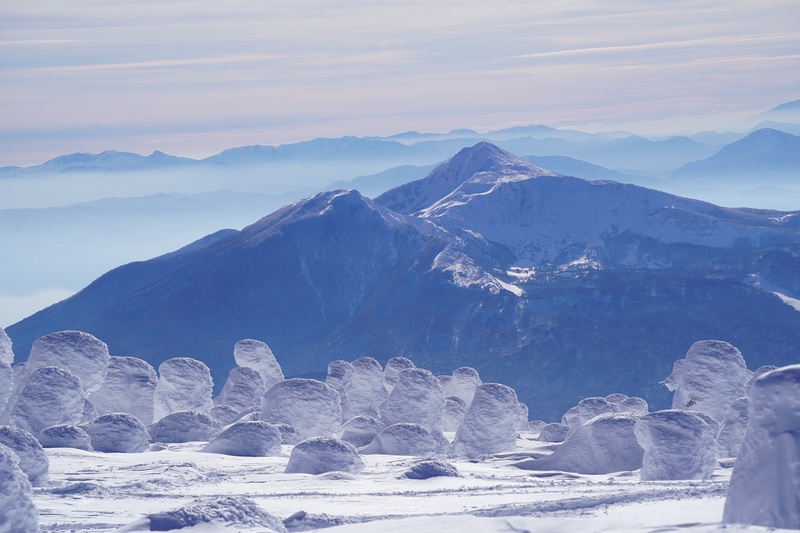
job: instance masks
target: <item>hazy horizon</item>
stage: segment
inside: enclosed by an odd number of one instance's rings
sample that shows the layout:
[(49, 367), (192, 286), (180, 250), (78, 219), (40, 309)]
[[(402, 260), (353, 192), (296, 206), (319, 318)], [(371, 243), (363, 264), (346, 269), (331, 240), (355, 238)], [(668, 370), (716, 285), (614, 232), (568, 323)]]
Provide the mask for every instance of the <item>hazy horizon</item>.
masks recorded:
[(381, 136), (411, 130), (443, 132), (461, 128), (489, 131), (517, 125), (538, 124), (589, 131), (628, 130), (648, 135), (730, 129), (746, 118), (797, 97), (800, 84), (800, 34), (796, 27), (800, 6), (794, 2), (777, 0), (760, 3), (699, 2), (531, 3), (438, 2), (396, 3), (257, 2), (238, 0), (229, 2), (109, 4), (93, 0), (64, 3), (46, 0), (3, 5), (0, 65), (1, 165), (34, 165), (65, 153), (116, 150), (147, 154), (157, 150), (185, 157), (203, 157), (233, 146), (288, 143), (320, 137)]

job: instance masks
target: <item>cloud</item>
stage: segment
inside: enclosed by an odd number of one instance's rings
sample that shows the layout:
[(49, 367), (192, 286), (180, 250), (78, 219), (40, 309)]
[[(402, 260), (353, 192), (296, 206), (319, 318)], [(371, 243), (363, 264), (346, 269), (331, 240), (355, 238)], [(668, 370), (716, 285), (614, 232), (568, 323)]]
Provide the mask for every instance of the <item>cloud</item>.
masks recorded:
[(18, 46), (41, 45), (58, 45), (78, 43), (82, 41), (75, 39), (39, 39), (37, 40), (0, 40), (0, 46)]
[(530, 59), (575, 56), (583, 56), (624, 52), (632, 52), (689, 48), (696, 48), (725, 45), (741, 45), (750, 46), (761, 43), (795, 43), (800, 41), (800, 32), (789, 33), (746, 35), (741, 35), (667, 41), (621, 45), (570, 49), (531, 53), (514, 56), (519, 59)]
[(185, 139), (169, 145), (179, 153), (196, 153), (204, 133), (216, 143), (281, 143), (307, 136), (368, 135), (423, 128), (445, 131), (460, 127), (492, 129), (508, 123), (562, 123), (579, 119), (602, 120), (611, 128), (625, 127), (613, 117), (631, 117), (649, 107), (662, 118), (678, 117), (685, 110), (680, 102), (707, 102), (715, 98), (719, 105), (745, 114), (796, 98), (800, 80), (797, 21), (800, 7), (795, 0), (765, 0), (759, 3), (712, 0), (633, 2), (556, 1), (414, 0), (381, 2), (309, 0), (150, 1), (118, 3), (95, 0), (41, 0), (34, 3), (17, 2), (3, 7), (3, 52), (0, 59), (0, 134), (10, 141), (0, 146), (0, 164), (15, 164), (23, 153), (27, 162), (39, 149), (51, 156), (76, 148), (82, 151), (113, 149), (143, 152), (153, 138)]

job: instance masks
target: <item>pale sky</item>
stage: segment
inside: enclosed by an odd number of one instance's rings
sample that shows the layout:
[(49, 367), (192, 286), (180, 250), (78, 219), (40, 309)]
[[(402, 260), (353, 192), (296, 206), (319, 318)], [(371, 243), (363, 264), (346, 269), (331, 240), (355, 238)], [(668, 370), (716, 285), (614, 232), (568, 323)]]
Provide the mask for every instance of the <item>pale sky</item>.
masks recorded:
[(2, 0), (0, 14), (0, 165), (32, 165), (65, 153), (114, 149), (146, 154), (156, 150), (191, 157), (207, 156), (232, 146), (286, 143), (318, 137), (385, 135), (409, 130), (432, 131), (471, 128), (483, 131), (528, 123), (578, 127), (590, 131), (627, 129), (646, 134), (723, 129), (748, 116), (800, 96), (800, 2), (793, 0), (590, 1), (586, 0), (492, 1), (212, 0)]

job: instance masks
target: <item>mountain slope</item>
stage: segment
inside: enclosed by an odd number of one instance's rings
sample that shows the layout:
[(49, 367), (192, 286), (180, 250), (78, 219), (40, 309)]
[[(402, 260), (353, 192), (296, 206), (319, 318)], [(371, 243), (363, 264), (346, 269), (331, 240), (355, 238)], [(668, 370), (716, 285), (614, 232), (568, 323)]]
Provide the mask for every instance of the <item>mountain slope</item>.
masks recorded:
[(549, 175), (553, 174), (511, 154), (487, 142), (480, 142), (472, 147), (463, 149), (435, 169), (425, 178), (399, 186), (377, 197), (376, 202), (399, 213), (408, 214), (419, 211), (431, 205), (459, 187), (468, 180), (476, 181), (475, 176), (482, 173), (494, 175), (498, 173), (512, 180), (516, 176)]
[(684, 165), (673, 174), (672, 178), (676, 180), (723, 180), (728, 183), (740, 183), (757, 178), (763, 183), (777, 184), (777, 180), (789, 179), (795, 182), (800, 173), (800, 137), (774, 129), (765, 128), (756, 131), (739, 140), (724, 147), (711, 157)]
[(795, 363), (800, 342), (800, 313), (770, 291), (800, 298), (800, 213), (726, 209), (633, 186), (559, 176), (532, 165), (484, 142), (457, 154), (425, 178), (387, 192), (373, 202), (352, 191), (323, 193), (287, 206), (236, 233), (149, 261), (127, 265), (104, 275), (75, 296), (8, 328), (20, 358), (38, 336), (60, 329), (82, 329), (108, 342), (113, 353), (143, 356), (153, 364), (181, 354), (206, 360), (219, 387), (232, 364), (231, 349), (236, 340), (250, 337), (269, 342), (288, 376), (323, 373), (329, 360), (370, 355), (382, 360), (401, 354), (440, 374), (463, 365), (475, 366), (485, 380), (511, 384), (536, 418), (554, 419), (583, 396), (619, 392), (646, 397), (654, 407), (665, 407), (667, 394), (657, 384), (696, 339), (720, 338), (740, 347), (750, 365)]

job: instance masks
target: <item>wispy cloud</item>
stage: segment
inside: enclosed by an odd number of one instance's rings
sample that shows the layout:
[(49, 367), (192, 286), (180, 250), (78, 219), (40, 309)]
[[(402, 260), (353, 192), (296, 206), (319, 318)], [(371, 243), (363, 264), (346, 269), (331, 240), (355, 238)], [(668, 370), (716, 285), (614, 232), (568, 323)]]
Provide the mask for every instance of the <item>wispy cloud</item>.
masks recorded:
[(109, 3), (104, 0), (38, 0), (34, 2), (6, 2), (0, 9), (0, 109), (2, 137), (0, 164), (13, 164), (74, 151), (97, 151), (110, 148), (140, 152), (153, 147), (144, 143), (156, 138), (172, 139), (170, 149), (177, 153), (196, 153), (198, 146), (217, 151), (238, 142), (279, 144), (303, 137), (381, 134), (407, 129), (448, 130), (459, 127), (491, 129), (510, 123), (559, 123), (602, 120), (610, 129), (668, 120), (709, 107), (705, 127), (713, 127), (710, 102), (740, 114), (751, 113), (799, 97), (800, 77), (800, 4), (795, 0), (763, 0), (757, 3), (710, 0), (634, 1), (486, 0), (388, 0), (384, 2), (309, 0), (212, 0)]
[(676, 49), (726, 45), (751, 45), (761, 43), (800, 42), (800, 32), (789, 33), (727, 36), (643, 43), (570, 49), (531, 53), (514, 56), (519, 59), (528, 59), (575, 56), (629, 52)]
[(78, 43), (82, 40), (74, 39), (39, 39), (37, 40), (0, 40), (0, 46), (17, 46), (40, 45), (58, 45)]

